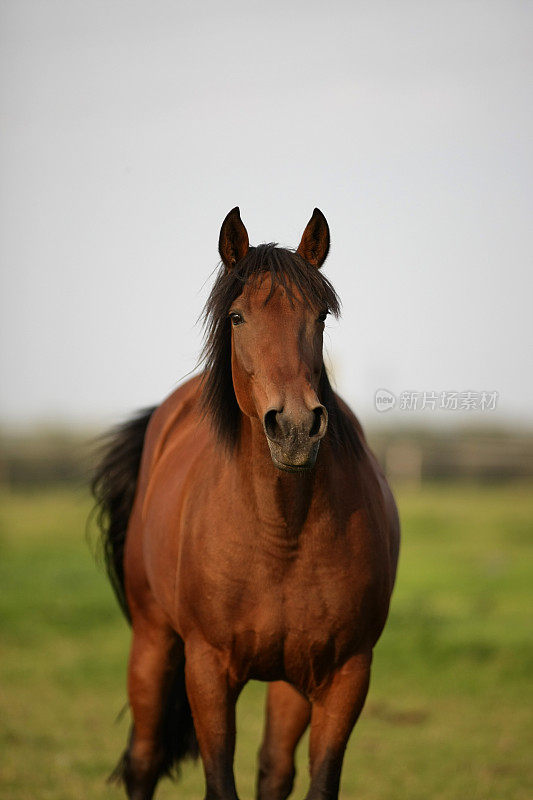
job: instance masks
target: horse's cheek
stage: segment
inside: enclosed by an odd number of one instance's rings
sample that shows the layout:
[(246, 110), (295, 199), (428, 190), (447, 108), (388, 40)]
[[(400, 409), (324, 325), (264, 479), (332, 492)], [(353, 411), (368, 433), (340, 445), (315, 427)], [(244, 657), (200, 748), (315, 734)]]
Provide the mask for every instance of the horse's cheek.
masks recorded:
[(251, 417), (256, 417), (257, 413), (252, 390), (253, 386), (253, 371), (251, 365), (246, 363), (246, 355), (243, 351), (244, 348), (237, 348), (234, 342), (232, 342), (232, 377), (235, 394), (239, 407), (244, 415)]

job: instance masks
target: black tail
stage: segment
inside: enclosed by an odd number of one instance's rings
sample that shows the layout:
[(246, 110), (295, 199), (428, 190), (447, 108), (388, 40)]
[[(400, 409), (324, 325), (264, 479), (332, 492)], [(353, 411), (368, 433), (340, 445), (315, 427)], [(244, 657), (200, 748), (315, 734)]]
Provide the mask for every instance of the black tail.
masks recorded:
[(130, 616), (125, 595), (124, 582), (123, 556), (127, 527), (134, 500), (137, 481), (146, 430), (154, 408), (141, 411), (136, 417), (111, 431), (104, 441), (102, 457), (94, 475), (92, 483), (92, 492), (95, 499), (97, 520), (101, 533), (101, 542), (107, 573), (120, 606), (129, 622)]
[[(123, 556), (128, 523), (134, 500), (145, 435), (154, 407), (139, 413), (136, 417), (111, 431), (104, 441), (102, 457), (93, 477), (92, 491), (96, 504), (97, 521), (101, 532), (102, 549), (109, 578), (121, 608), (127, 619), (131, 621), (125, 594)], [(192, 716), (185, 687), (184, 664), (177, 669), (167, 702), (162, 734), (164, 750), (163, 760), (159, 768), (159, 775), (177, 776), (180, 762), (187, 757), (197, 757), (198, 749)], [(128, 776), (131, 769), (128, 749), (109, 779), (128, 782)]]

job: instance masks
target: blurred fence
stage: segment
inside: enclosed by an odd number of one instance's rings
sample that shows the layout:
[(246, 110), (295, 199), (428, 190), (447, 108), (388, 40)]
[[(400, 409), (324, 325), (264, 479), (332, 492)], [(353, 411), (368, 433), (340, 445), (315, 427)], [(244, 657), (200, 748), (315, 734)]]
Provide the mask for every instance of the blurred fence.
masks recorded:
[(533, 479), (533, 431), (481, 430), (476, 428), (471, 429), (433, 430), (390, 430), (371, 433), (368, 438), (388, 477), (395, 480), (419, 483), (425, 480), (470, 480), (488, 482), (493, 481), (498, 482), (516, 479)]
[(75, 431), (56, 429), (42, 429), (21, 433), (0, 432), (0, 485), (12, 487), (31, 487), (73, 485), (81, 486), (89, 482), (97, 451), (97, 439), (91, 434), (85, 434)]
[[(446, 480), (503, 481), (533, 478), (533, 431), (512, 432), (501, 430), (457, 429), (444, 431), (427, 429), (418, 430), (390, 429), (369, 432), (368, 439), (386, 473), (391, 480), (419, 484), (426, 480)], [(60, 429), (49, 429), (18, 433), (0, 432), (0, 485), (15, 487), (32, 487), (58, 485), (83, 485), (88, 483), (96, 457), (97, 441), (94, 434)]]

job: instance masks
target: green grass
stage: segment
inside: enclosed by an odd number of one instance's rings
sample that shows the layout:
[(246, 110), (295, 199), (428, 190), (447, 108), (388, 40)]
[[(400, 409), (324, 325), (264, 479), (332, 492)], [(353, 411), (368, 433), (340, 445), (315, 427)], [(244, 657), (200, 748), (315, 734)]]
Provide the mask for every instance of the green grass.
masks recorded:
[[(475, 487), (445, 485), (398, 492), (403, 531), (401, 566), (388, 626), (377, 648), (369, 698), (347, 752), (340, 796), (347, 799), (394, 800), (525, 800), (533, 795), (532, 759), (533, 735), (530, 714), (533, 649), (531, 632), (533, 492), (527, 486)], [(5, 800), (120, 798), (121, 791), (104, 783), (127, 737), (128, 715), (114, 723), (125, 699), (125, 676), (129, 631), (119, 613), (104, 575), (94, 565), (83, 532), (88, 509), (87, 496), (66, 491), (1, 494), (0, 533), (0, 796)], [(253, 796), (256, 753), (261, 733), (264, 686), (249, 684), (239, 703), (237, 781), (243, 800)], [(185, 767), (180, 788), (162, 781), (157, 798), (202, 798), (201, 767), (192, 765)], [(299, 775), (294, 797), (304, 797), (306, 782), (306, 742), (299, 749)]]

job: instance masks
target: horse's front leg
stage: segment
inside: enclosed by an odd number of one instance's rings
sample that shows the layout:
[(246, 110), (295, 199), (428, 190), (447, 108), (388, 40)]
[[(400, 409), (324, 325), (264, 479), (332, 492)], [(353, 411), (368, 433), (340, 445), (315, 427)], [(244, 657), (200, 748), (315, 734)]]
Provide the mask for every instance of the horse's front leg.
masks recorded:
[(334, 800), (338, 798), (341, 772), (345, 749), (351, 732), (365, 702), (369, 684), (371, 659), (371, 653), (354, 656), (348, 660), (334, 676), (326, 687), (321, 689), (313, 699), (310, 740), (310, 761), (311, 781), (306, 800)]
[(205, 800), (238, 800), (236, 791), (233, 767), (236, 731), (235, 724), (235, 705), (242, 686), (232, 681), (226, 660), (220, 653), (203, 642), (194, 644), (186, 642), (186, 684), (188, 697), (192, 712), (201, 756), (204, 768), (206, 787)]

